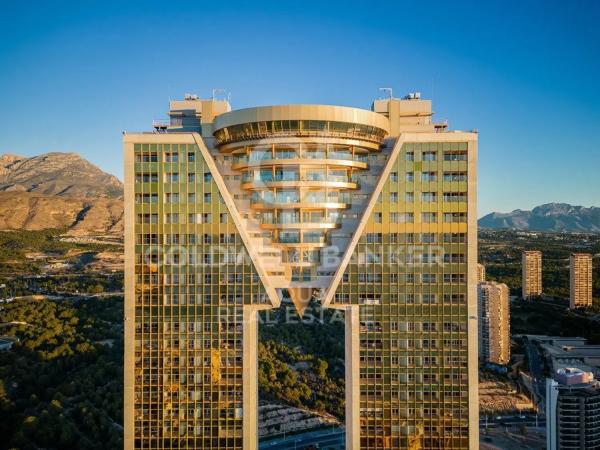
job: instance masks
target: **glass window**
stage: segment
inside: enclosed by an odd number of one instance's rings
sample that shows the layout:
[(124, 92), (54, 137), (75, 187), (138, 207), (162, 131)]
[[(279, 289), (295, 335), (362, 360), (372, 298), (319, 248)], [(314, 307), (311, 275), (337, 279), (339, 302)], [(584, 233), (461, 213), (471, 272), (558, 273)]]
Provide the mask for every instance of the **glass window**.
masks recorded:
[(178, 153), (165, 153), (165, 162), (170, 163), (174, 163), (178, 162)]
[(425, 243), (436, 243), (436, 234), (434, 233), (423, 233), (422, 236), (422, 242)]
[[(300, 233), (295, 231), (293, 232), (285, 231), (283, 231), (279, 233), (279, 242), (282, 243), (299, 243), (300, 241)], [(305, 233), (305, 242), (311, 242), (310, 240), (306, 240), (307, 237)]]
[(165, 196), (165, 202), (168, 203), (179, 203), (179, 194), (177, 193), (166, 193)]
[(437, 181), (437, 172), (422, 172), (422, 181), (425, 182), (433, 182)]
[(177, 213), (167, 213), (165, 219), (166, 219), (165, 222), (169, 224), (175, 224), (179, 223), (179, 214)]
[(437, 193), (435, 192), (423, 192), (422, 195), (422, 201), (425, 202), (433, 202), (437, 201)]
[(420, 220), (424, 223), (433, 223), (437, 222), (437, 213), (433, 212), (425, 212), (423, 213), (422, 214), (422, 220)]
[(465, 192), (445, 192), (444, 195), (444, 202), (466, 202), (467, 200), (467, 193)]
[(467, 159), (467, 152), (465, 151), (447, 151), (445, 152), (444, 153), (444, 161), (466, 161)]
[(467, 181), (467, 173), (465, 172), (444, 172), (444, 181), (447, 182), (451, 182), (455, 181), (462, 182)]
[(444, 222), (449, 223), (455, 223), (466, 222), (467, 220), (467, 214), (465, 213), (444, 213)]
[(177, 173), (165, 173), (165, 182), (170, 183), (175, 183), (179, 182), (179, 174)]
[(437, 152), (433, 151), (427, 151), (422, 153), (422, 160), (425, 161), (435, 161), (437, 156)]

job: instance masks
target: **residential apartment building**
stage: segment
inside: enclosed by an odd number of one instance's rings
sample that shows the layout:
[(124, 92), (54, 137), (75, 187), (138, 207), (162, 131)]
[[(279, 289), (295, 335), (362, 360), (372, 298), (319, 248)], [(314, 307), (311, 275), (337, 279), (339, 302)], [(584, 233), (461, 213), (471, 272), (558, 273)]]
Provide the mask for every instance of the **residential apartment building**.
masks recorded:
[(340, 106), (290, 105), (251, 108), (233, 111), (226, 101), (187, 96), (185, 100), (171, 102), (169, 122), (156, 122), (154, 133), (125, 133), (125, 285), (125, 449), (200, 448), (257, 449), (257, 340), (259, 312), (291, 300), (301, 316), (311, 299), (344, 312), (346, 324), (346, 443), (347, 449), (478, 448), (477, 369), (477, 292), (476, 173), (477, 133), (448, 131), (445, 124), (433, 124), (431, 102), (413, 94), (404, 99), (388, 98), (374, 101), (371, 111)]
[(477, 265), (477, 279), (478, 283), (486, 281), (486, 269), (484, 265), (479, 263)]
[(594, 380), (593, 375), (576, 368), (564, 368), (556, 371), (553, 379), (546, 379), (546, 414), (547, 450), (567, 450), (596, 449), (600, 448), (600, 384)]
[(479, 331), (479, 354), (481, 362), (503, 365), (509, 364), (510, 359), (510, 323), (509, 300), (509, 287), (505, 284), (488, 281), (478, 283), (478, 309)]
[(539, 251), (524, 251), (522, 254), (522, 297), (527, 300), (538, 297), (542, 294), (542, 253)]
[(592, 255), (587, 253), (574, 253), (570, 255), (570, 309), (583, 308), (592, 306)]

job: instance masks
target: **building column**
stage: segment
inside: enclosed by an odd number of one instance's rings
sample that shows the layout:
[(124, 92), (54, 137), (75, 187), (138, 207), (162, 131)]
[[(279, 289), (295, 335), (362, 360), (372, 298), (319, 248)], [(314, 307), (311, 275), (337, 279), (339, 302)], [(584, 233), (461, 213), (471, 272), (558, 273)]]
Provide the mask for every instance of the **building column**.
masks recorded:
[[(124, 330), (124, 401), (123, 406), (124, 434), (123, 441), (125, 450), (130, 450), (134, 449), (135, 412), (134, 408), (135, 398), (135, 325), (136, 318), (135, 311), (135, 217), (133, 208), (125, 207), (124, 212)], [(124, 159), (125, 163), (124, 170), (124, 199), (126, 205), (134, 205), (134, 190), (135, 182), (134, 177), (135, 173), (134, 164), (134, 143), (124, 142)]]
[(242, 428), (243, 444), (244, 450), (258, 450), (258, 444), (258, 354), (257, 350), (258, 346), (258, 313), (259, 309), (254, 306), (243, 306), (243, 327), (242, 331), (243, 347), (243, 372), (242, 376), (243, 388), (242, 396), (243, 400), (242, 406), (243, 408), (242, 414), (243, 424)]
[(345, 411), (346, 445), (346, 450), (358, 450), (360, 447), (360, 398), (359, 341), (360, 324), (359, 317), (359, 305), (348, 305), (344, 308), (345, 312), (345, 398), (346, 402)]

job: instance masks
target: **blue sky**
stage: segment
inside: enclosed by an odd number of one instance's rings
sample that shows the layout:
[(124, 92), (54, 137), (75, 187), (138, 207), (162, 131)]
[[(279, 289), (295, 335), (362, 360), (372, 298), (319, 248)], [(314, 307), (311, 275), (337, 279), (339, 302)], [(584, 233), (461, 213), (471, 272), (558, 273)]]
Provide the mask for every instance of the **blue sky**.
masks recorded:
[(142, 1), (45, 1), (1, 0), (0, 36), (0, 151), (28, 155), (51, 151), (76, 151), (105, 170), (122, 177), (121, 131), (149, 130), (152, 119), (164, 118), (169, 98), (181, 98), (186, 91), (210, 97), (212, 87), (229, 90), (233, 108), (282, 103), (326, 103), (368, 108), (382, 86), (393, 86), (396, 97), (415, 90), (432, 99), (437, 120), (448, 119), (451, 128), (480, 130), (479, 196), (480, 213), (526, 209), (551, 200), (600, 207), (600, 30), (600, 2), (586, 1), (451, 2), (379, 1), (262, 2)]

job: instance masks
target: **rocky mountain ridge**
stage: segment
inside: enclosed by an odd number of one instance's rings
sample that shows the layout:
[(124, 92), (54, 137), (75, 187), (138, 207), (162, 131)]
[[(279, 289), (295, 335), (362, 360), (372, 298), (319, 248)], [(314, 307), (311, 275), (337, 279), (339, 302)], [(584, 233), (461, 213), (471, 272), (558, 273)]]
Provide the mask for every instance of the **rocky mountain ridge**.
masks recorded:
[(590, 207), (576, 206), (564, 203), (548, 203), (534, 208), (530, 211), (517, 209), (509, 213), (493, 212), (479, 219), (478, 223), (480, 227), (496, 229), (509, 229), (535, 231), (560, 232), (581, 232), (600, 233), (600, 207)]
[(0, 191), (32, 192), (45, 195), (78, 198), (118, 198), (123, 196), (123, 185), (119, 179), (103, 171), (75, 153), (67, 153), (53, 152), (31, 157), (25, 157), (9, 154), (0, 155)]
[(77, 235), (98, 234), (123, 234), (123, 185), (119, 179), (103, 171), (75, 153), (62, 153), (54, 152), (31, 157), (25, 157), (9, 154), (0, 155), (0, 230), (37, 230), (49, 228), (67, 228), (69, 234)]

